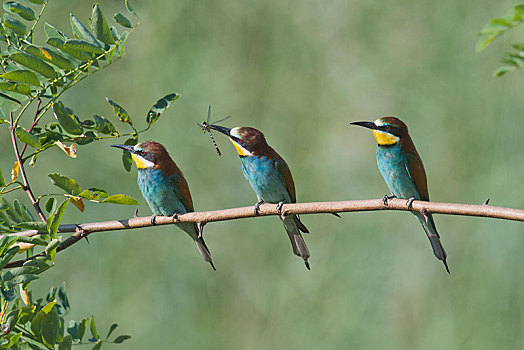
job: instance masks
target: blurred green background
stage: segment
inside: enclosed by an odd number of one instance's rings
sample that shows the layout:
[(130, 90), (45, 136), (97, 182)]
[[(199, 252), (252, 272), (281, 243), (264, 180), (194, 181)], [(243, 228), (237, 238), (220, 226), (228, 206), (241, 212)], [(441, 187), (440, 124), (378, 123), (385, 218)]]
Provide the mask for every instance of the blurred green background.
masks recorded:
[[(523, 38), (522, 30), (508, 34), (479, 55), (474, 52), (478, 32), (489, 19), (505, 14), (516, 2), (482, 0), (400, 1), (231, 1), (157, 0), (132, 3), (143, 22), (128, 40), (125, 58), (65, 94), (63, 100), (82, 119), (98, 114), (114, 118), (105, 96), (123, 105), (139, 125), (155, 100), (175, 91), (182, 95), (142, 140), (153, 139), (164, 144), (187, 177), (197, 211), (252, 205), (257, 199), (243, 177), (236, 152), (225, 138), (216, 135), (224, 155), (218, 158), (208, 137), (194, 124), (204, 119), (210, 104), (215, 119), (231, 114), (228, 126), (252, 126), (263, 130), (269, 143), (286, 159), (294, 176), (299, 202), (379, 198), (388, 192), (375, 163), (375, 141), (367, 130), (347, 125), (350, 121), (371, 120), (387, 114), (404, 119), (425, 164), (432, 201), (480, 204), (490, 196), (492, 205), (522, 208), (523, 149), (524, 71), (496, 79), (491, 76), (504, 49)], [(524, 280), (522, 276), (524, 235), (522, 223), (488, 219), (436, 215), (436, 221), (448, 254), (451, 277), (434, 257), (423, 230), (411, 214), (398, 212), (343, 213), (341, 220), (327, 214), (302, 217), (311, 232), (306, 238), (312, 254), (310, 273), (292, 253), (281, 223), (274, 217), (207, 224), (206, 235), (218, 272), (209, 269), (186, 234), (169, 226), (98, 234), (57, 255), (57, 266), (33, 284), (36, 295), (66, 280), (73, 310), (71, 319), (95, 314), (99, 328), (107, 329), (111, 321), (119, 322), (121, 331), (134, 337), (124, 345), (109, 347), (131, 349), (319, 349), (361, 348), (418, 349), (520, 349), (524, 347)], [(121, 165), (121, 152), (108, 147), (114, 140), (78, 148), (78, 159), (70, 159), (59, 149), (48, 151), (28, 174), (37, 193), (56, 192), (45, 174), (56, 171), (77, 180), (82, 187), (99, 186), (113, 193), (127, 193), (141, 201), (139, 215), (151, 214), (136, 185), (136, 168), (127, 174)], [(52, 0), (45, 20), (61, 28), (69, 28), (68, 17), (70, 11), (87, 24), (92, 1)], [(89, 204), (83, 214), (70, 206), (63, 222), (99, 221), (133, 216), (133, 207)], [(99, 1), (106, 14), (125, 10), (121, 0)], [(11, 152), (2, 152), (0, 163), (5, 175), (15, 160)], [(11, 150), (5, 126), (0, 141), (2, 149)]]

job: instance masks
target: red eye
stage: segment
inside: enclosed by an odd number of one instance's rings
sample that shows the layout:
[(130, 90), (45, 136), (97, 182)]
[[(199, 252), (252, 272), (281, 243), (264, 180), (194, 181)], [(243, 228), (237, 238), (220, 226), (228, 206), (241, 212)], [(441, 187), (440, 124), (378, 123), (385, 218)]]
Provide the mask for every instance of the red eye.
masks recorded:
[(386, 128), (387, 131), (388, 129), (388, 131), (392, 128), (388, 125)]

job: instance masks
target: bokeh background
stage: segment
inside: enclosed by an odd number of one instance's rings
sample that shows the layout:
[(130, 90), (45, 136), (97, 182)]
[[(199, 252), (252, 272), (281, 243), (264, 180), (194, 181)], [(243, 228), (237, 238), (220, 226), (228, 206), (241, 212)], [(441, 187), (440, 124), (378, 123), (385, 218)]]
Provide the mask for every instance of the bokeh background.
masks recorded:
[[(524, 80), (524, 71), (497, 78), (491, 76), (504, 49), (522, 40), (524, 33), (516, 30), (478, 54), (474, 50), (478, 32), (489, 19), (505, 14), (516, 2), (504, 0), (382, 1), (313, 1), (151, 0), (132, 3), (143, 22), (128, 40), (125, 57), (64, 95), (64, 101), (82, 119), (97, 114), (115, 119), (105, 96), (123, 105), (139, 125), (156, 99), (176, 91), (182, 95), (141, 140), (154, 139), (165, 145), (188, 179), (198, 211), (252, 205), (257, 200), (241, 173), (238, 157), (226, 138), (216, 135), (224, 155), (218, 158), (208, 138), (195, 124), (205, 118), (210, 104), (215, 119), (230, 115), (227, 126), (252, 126), (260, 129), (292, 168), (299, 201), (317, 201), (380, 198), (388, 191), (375, 165), (375, 141), (367, 130), (347, 125), (350, 121), (369, 120), (392, 114), (406, 121), (427, 170), (431, 198), (436, 201), (480, 204), (490, 196), (492, 205), (522, 208)], [(489, 219), (437, 215), (436, 221), (449, 257), (450, 277), (434, 256), (422, 229), (412, 214), (397, 212), (344, 213), (341, 220), (327, 214), (302, 217), (311, 232), (306, 238), (312, 254), (310, 273), (292, 253), (281, 223), (272, 217), (207, 224), (206, 237), (218, 271), (214, 273), (202, 259), (186, 234), (169, 226), (96, 234), (58, 255), (57, 264), (44, 279), (34, 282), (35, 295), (66, 280), (73, 309), (71, 319), (95, 314), (99, 328), (106, 329), (113, 320), (133, 339), (114, 349), (319, 349), (361, 348), (418, 349), (520, 349), (524, 347), (524, 231), (521, 223)], [(28, 172), (36, 193), (56, 192), (45, 174), (56, 171), (75, 179), (84, 187), (99, 186), (113, 193), (126, 193), (140, 200), (139, 214), (151, 214), (136, 185), (136, 168), (129, 174), (122, 168), (120, 152), (108, 147), (114, 140), (80, 148), (74, 161), (57, 148), (40, 157), (37, 168)], [(93, 2), (84, 0), (51, 0), (45, 19), (60, 28), (69, 28), (68, 17), (70, 10), (86, 24)], [(68, 207), (64, 222), (99, 221), (133, 216), (134, 207), (88, 204), (84, 214)], [(121, 1), (99, 1), (106, 14), (125, 10)], [(15, 159), (9, 151), (0, 153), (0, 163), (5, 175)], [(10, 149), (5, 126), (0, 139), (1, 149)]]

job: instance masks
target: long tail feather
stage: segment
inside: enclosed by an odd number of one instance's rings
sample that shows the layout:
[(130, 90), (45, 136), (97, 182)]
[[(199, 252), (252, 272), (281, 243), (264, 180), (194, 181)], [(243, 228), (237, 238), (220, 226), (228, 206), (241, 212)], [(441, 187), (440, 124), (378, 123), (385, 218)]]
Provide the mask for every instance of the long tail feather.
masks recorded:
[(213, 270), (217, 271), (212, 261), (211, 254), (204, 241), (203, 237), (199, 238), (195, 239), (195, 244), (196, 242), (197, 247), (205, 261), (209, 262), (213, 269)]
[(438, 234), (433, 218), (431, 214), (427, 214), (428, 221), (422, 214), (416, 214), (417, 217), (422, 225), (431, 244), (434, 254), (437, 258), (443, 262), (449, 275), (450, 271), (446, 261), (447, 255), (441, 243), (439, 234)]
[[(286, 216), (283, 221), (283, 223), (290, 240), (294, 254), (302, 258), (308, 270), (310, 270), (310, 267), (308, 261), (310, 254), (309, 250), (300, 232), (299, 228), (301, 225), (305, 230), (305, 232), (308, 232), (304, 225), (299, 221), (297, 217), (293, 216)], [(300, 226), (299, 225), (297, 222), (299, 222)]]

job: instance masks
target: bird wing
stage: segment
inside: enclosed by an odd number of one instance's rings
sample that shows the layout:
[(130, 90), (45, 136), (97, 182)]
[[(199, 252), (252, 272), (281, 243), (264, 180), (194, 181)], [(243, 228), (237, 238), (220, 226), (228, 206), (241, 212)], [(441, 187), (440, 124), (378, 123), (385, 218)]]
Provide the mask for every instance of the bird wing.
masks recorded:
[(283, 159), (276, 159), (272, 162), (275, 169), (276, 169), (280, 177), (282, 182), (285, 186), (291, 199), (292, 203), (296, 203), (296, 198), (295, 187), (293, 179), (289, 168), (286, 163)]
[(173, 186), (175, 194), (182, 203), (188, 212), (194, 211), (192, 199), (187, 182), (182, 174), (176, 174), (171, 175), (171, 182)]
[(413, 181), (421, 197), (421, 200), (429, 201), (429, 195), (427, 185), (427, 179), (424, 167), (422, 161), (420, 157), (417, 153), (406, 153), (406, 162), (405, 166), (409, 175)]

